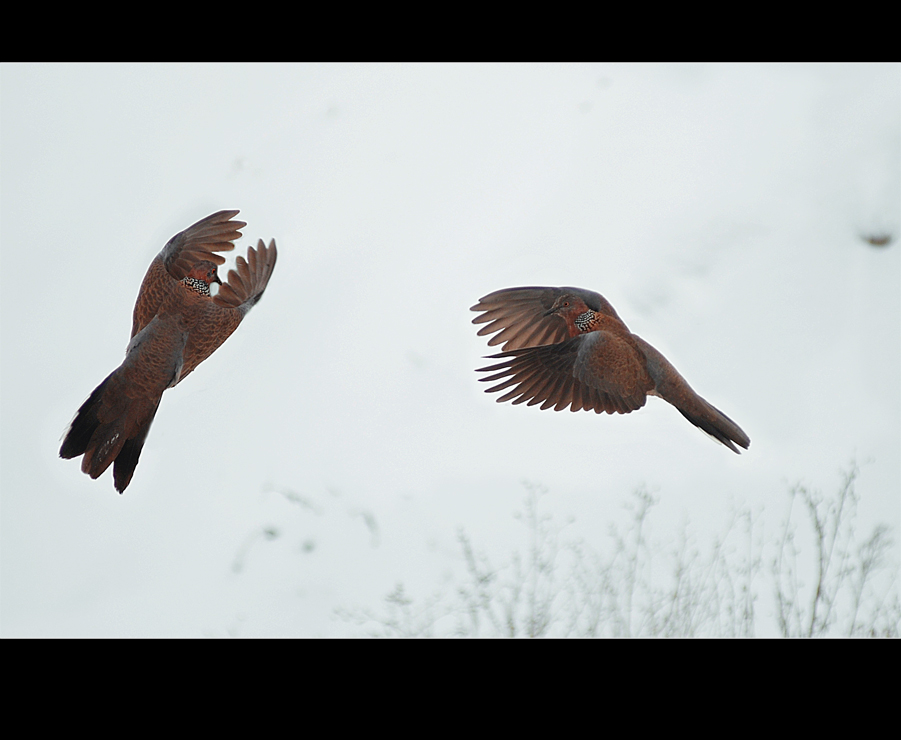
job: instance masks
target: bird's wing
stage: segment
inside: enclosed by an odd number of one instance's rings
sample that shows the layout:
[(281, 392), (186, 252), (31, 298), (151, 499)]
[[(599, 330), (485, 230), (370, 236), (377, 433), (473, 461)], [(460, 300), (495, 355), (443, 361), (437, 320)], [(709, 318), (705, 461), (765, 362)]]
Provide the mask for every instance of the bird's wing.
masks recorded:
[(212, 214), (173, 236), (153, 261), (143, 280), (134, 311), (132, 337), (142, 330), (156, 314), (165, 296), (175, 283), (181, 281), (197, 263), (205, 260), (221, 266), (226, 260), (219, 252), (234, 250), (234, 241), (241, 237), (240, 229), (246, 226), (245, 222), (232, 220), (239, 210), (227, 210)]
[(199, 221), (171, 238), (159, 255), (169, 274), (177, 281), (182, 280), (198, 262), (206, 260), (219, 265), (224, 264), (225, 258), (217, 252), (234, 250), (234, 240), (241, 238), (241, 228), (247, 226), (245, 222), (231, 220), (240, 212), (237, 210), (228, 210), (215, 213)]
[(495, 392), (514, 386), (498, 402), (513, 400), (514, 404), (526, 402), (531, 406), (541, 403), (542, 410), (552, 407), (557, 411), (570, 407), (572, 411), (585, 410), (612, 413), (627, 413), (643, 406), (648, 393), (653, 387), (640, 354), (628, 341), (609, 331), (596, 331), (580, 335), (557, 344), (521, 348), (490, 356), (504, 361), (477, 371), (495, 373), (479, 380), (487, 382), (502, 381), (485, 392)]
[(560, 295), (567, 293), (580, 296), (590, 306), (599, 305), (607, 302), (598, 294), (584, 289), (564, 287), (520, 287), (496, 291), (481, 298), (477, 304), (471, 307), (472, 311), (485, 312), (473, 319), (472, 324), (487, 324), (477, 332), (479, 336), (500, 332), (488, 340), (489, 347), (504, 343), (503, 350), (510, 350), (559, 343), (571, 337), (566, 322), (558, 315), (545, 315)]
[(233, 333), (249, 310), (260, 300), (267, 286), (277, 260), (277, 248), (273, 239), (267, 248), (260, 239), (256, 248), (249, 247), (246, 260), (238, 256), (235, 269), (229, 270), (227, 282), (221, 285), (216, 296), (206, 302), (202, 318), (191, 332), (185, 351), (185, 359), (179, 382), (208, 357)]
[(496, 291), (483, 297), (469, 310), (485, 312), (473, 319), (472, 324), (486, 324), (476, 333), (481, 336), (499, 332), (488, 340), (489, 347), (504, 343), (503, 350), (510, 350), (558, 343), (570, 338), (566, 322), (557, 315), (543, 315), (550, 309), (560, 292), (559, 288), (547, 287), (522, 287)]

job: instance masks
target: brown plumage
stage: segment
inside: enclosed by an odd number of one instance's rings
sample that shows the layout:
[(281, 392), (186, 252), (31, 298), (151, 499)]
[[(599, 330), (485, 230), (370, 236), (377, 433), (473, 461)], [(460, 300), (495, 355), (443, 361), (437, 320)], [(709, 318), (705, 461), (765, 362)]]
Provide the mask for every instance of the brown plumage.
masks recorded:
[[(172, 237), (151, 264), (142, 283), (134, 310), (131, 337), (124, 361), (94, 391), (78, 411), (61, 445), (60, 456), (67, 459), (83, 455), (81, 470), (95, 479), (114, 463), (114, 488), (123, 493), (131, 479), (163, 392), (179, 383), (231, 335), (251, 307), (259, 301), (271, 276), (277, 255), (274, 239), (267, 248), (260, 239), (256, 248), (249, 248), (246, 260), (238, 256), (235, 270), (229, 270), (227, 283), (221, 284), (216, 267), (226, 261), (218, 252), (234, 250), (233, 241), (240, 237), (244, 222), (232, 220), (239, 210), (217, 212)], [(212, 297), (209, 287), (213, 281), (221, 285), (217, 294)]]
[(639, 337), (631, 333), (610, 304), (598, 293), (578, 288), (523, 287), (497, 291), (482, 298), (471, 310), (483, 313), (472, 320), (474, 324), (488, 324), (477, 331), (480, 336), (497, 333), (488, 341), (489, 347), (504, 343), (503, 352), (489, 356), (503, 361), (477, 371), (494, 373), (479, 380), (489, 382), (502, 381), (485, 392), (495, 392), (513, 387), (497, 401), (512, 400), (514, 404), (540, 405), (541, 409), (593, 410), (597, 413), (628, 413), (643, 406), (648, 395), (657, 395), (676, 407), (689, 421), (735, 452), (739, 452), (735, 445), (748, 449), (751, 440), (733, 421), (694, 392), (688, 384), (663, 355)]

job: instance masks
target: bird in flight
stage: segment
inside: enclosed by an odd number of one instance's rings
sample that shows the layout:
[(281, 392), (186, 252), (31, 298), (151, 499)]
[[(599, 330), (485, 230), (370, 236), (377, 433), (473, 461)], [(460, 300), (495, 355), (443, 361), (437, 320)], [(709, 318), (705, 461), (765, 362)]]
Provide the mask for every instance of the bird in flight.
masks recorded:
[[(278, 255), (274, 239), (267, 248), (262, 241), (248, 249), (247, 258), (237, 257), (236, 270), (229, 270), (227, 283), (222, 283), (216, 270), (226, 259), (218, 253), (232, 250), (246, 223), (232, 220), (239, 210), (216, 212), (172, 237), (152, 262), (142, 282), (133, 313), (133, 326), (124, 361), (96, 388), (80, 408), (67, 431), (59, 453), (65, 460), (83, 455), (81, 470), (95, 480), (113, 463), (114, 486), (121, 494), (129, 484), (164, 390), (178, 384), (225, 341), (264, 294)], [(216, 295), (211, 294), (210, 285), (215, 282), (221, 285)]]
[(697, 394), (660, 352), (629, 330), (608, 301), (596, 292), (573, 287), (520, 287), (497, 291), (483, 297), (470, 310), (481, 313), (471, 323), (484, 325), (478, 332), (479, 336), (496, 334), (488, 340), (489, 347), (503, 344), (502, 352), (488, 357), (502, 362), (476, 370), (493, 374), (478, 379), (487, 382), (501, 381), (485, 392), (496, 392), (513, 387), (496, 401), (532, 405), (541, 404), (540, 409), (554, 408), (624, 414), (643, 407), (649, 394), (659, 396), (672, 405), (690, 422), (736, 453), (750, 445), (750, 439), (736, 423)]

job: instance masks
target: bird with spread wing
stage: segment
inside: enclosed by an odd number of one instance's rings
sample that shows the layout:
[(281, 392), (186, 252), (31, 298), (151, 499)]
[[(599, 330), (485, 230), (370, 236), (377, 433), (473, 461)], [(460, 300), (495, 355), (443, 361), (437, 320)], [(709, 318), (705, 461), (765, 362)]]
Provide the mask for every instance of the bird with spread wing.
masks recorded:
[[(121, 493), (129, 485), (163, 392), (179, 383), (218, 348), (237, 328), (246, 314), (262, 297), (274, 268), (278, 252), (273, 239), (267, 248), (260, 239), (256, 248), (248, 248), (247, 258), (238, 257), (235, 270), (229, 270), (227, 282), (223, 284), (216, 269), (226, 261), (219, 252), (232, 251), (245, 223), (233, 219), (240, 211), (230, 210), (212, 214), (172, 237), (152, 262), (141, 285), (133, 315), (133, 326), (124, 361), (93, 392), (80, 408), (67, 431), (59, 453), (65, 460), (83, 455), (81, 470), (96, 479), (112, 464), (115, 488)], [(221, 286), (214, 296), (209, 286), (214, 282)]]
[(541, 404), (540, 409), (566, 409), (625, 414), (643, 407), (649, 394), (659, 396), (674, 406), (693, 424), (736, 453), (749, 448), (750, 439), (736, 423), (697, 394), (660, 352), (629, 330), (608, 301), (596, 292), (572, 287), (521, 287), (497, 291), (483, 297), (470, 310), (481, 313), (471, 323), (485, 325), (477, 332), (480, 336), (495, 334), (488, 342), (489, 346), (503, 345), (503, 351), (488, 358), (502, 361), (477, 371), (493, 373), (478, 380), (498, 383), (485, 392), (495, 392), (513, 388), (496, 400), (531, 405)]

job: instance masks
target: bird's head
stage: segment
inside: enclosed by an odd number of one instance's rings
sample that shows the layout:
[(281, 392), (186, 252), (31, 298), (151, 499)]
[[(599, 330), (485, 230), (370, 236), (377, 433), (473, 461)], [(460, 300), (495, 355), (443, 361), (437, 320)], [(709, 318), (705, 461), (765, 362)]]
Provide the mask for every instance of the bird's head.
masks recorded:
[(570, 317), (574, 318), (590, 310), (588, 306), (582, 298), (576, 295), (568, 293), (564, 293), (557, 297), (550, 309), (545, 312), (545, 316), (556, 314), (566, 319)]
[(210, 287), (211, 283), (215, 282), (221, 285), (221, 281), (218, 276), (217, 271), (217, 266), (213, 263), (209, 261), (200, 261), (194, 265), (182, 281), (187, 288), (205, 297), (211, 297)]
[(598, 313), (586, 303), (585, 299), (577, 294), (566, 292), (557, 297), (550, 309), (545, 312), (544, 316), (558, 315), (565, 321), (569, 329), (570, 336), (576, 336), (577, 334), (593, 330), (595, 321)]
[(208, 286), (214, 282), (221, 285), (221, 281), (218, 276), (217, 267), (214, 263), (204, 260), (195, 264), (185, 277), (204, 282)]

